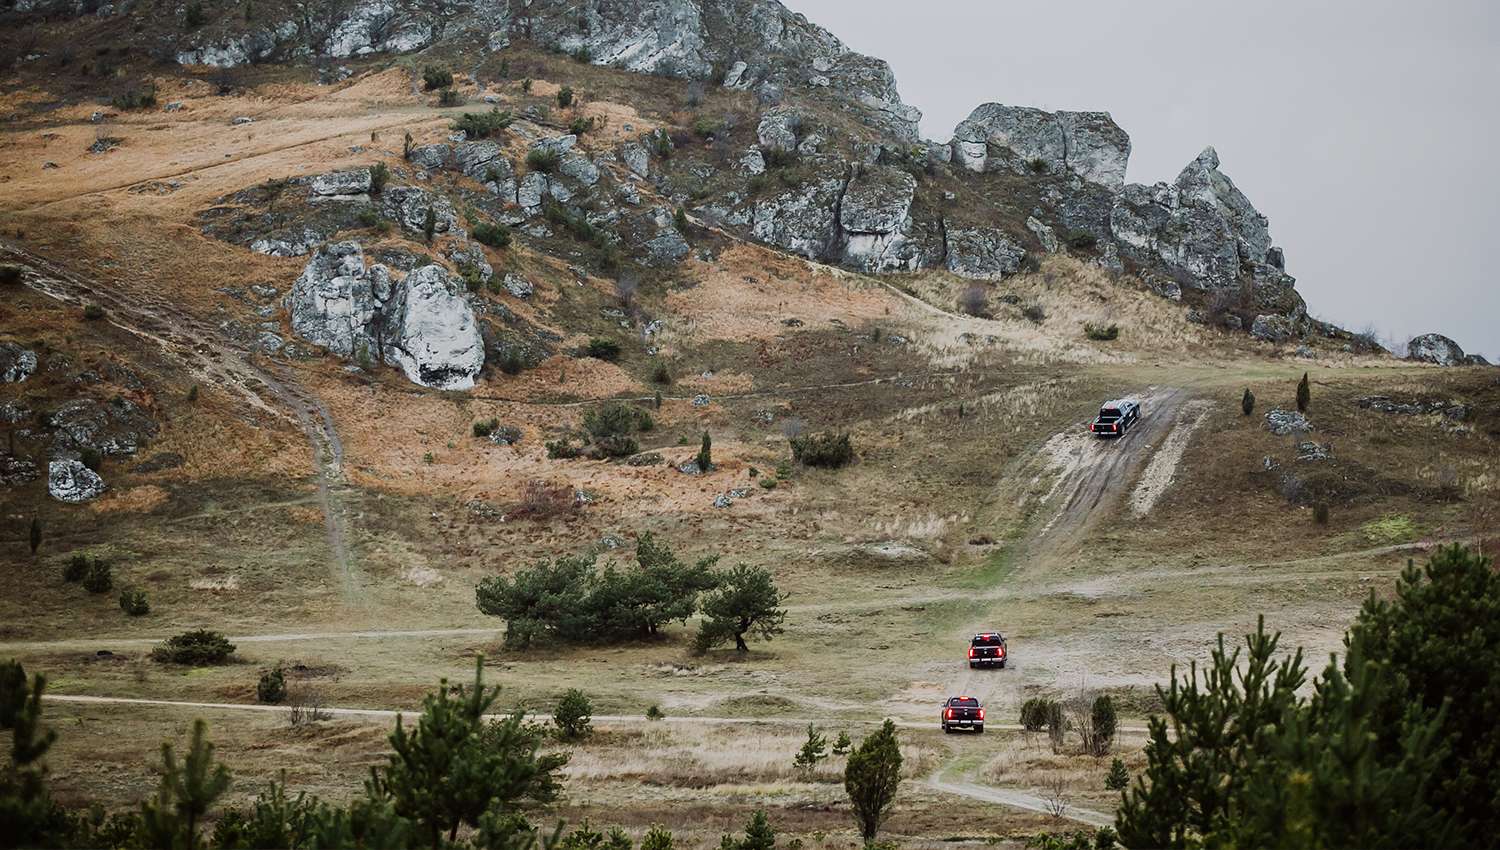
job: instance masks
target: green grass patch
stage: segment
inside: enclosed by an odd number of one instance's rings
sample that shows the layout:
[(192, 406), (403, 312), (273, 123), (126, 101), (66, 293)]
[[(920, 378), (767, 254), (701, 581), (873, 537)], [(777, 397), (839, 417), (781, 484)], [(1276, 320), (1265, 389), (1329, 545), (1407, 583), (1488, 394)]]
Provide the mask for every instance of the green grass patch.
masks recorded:
[(1393, 514), (1366, 523), (1361, 526), (1361, 531), (1368, 542), (1375, 545), (1395, 545), (1412, 542), (1419, 537), (1419, 529), (1408, 516)]

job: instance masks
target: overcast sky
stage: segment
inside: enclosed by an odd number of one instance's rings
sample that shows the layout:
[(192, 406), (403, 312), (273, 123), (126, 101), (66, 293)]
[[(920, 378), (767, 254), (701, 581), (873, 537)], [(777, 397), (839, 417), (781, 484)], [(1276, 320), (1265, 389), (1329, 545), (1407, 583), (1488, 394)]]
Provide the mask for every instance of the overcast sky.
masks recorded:
[(1135, 183), (1171, 180), (1205, 145), (1215, 145), (1227, 173), (1265, 215), (1312, 313), (1357, 331), (1372, 326), (1384, 336), (1405, 338), (1431, 330), (1452, 336), (1467, 350), (1500, 361), (1500, 140), (1500, 3), (1495, 0), (1257, 0), (1251, 3), (1210, 0), (924, 0), (782, 0), (860, 51), (891, 62), (904, 100), (924, 111), (923, 135), (945, 141), (974, 106), (987, 101), (1046, 108), (1108, 111), (1133, 139), (1128, 179)]

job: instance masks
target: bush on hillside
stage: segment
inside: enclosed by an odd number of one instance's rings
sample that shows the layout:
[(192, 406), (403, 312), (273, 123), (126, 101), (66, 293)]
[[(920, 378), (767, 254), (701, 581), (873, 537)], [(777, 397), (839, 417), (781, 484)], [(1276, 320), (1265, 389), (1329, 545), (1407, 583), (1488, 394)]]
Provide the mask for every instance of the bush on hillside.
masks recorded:
[(108, 562), (97, 558), (91, 564), (82, 581), (82, 585), (89, 593), (98, 594), (106, 593), (113, 589), (112, 568)]
[(286, 699), (287, 693), (284, 670), (280, 666), (271, 670), (262, 672), (257, 683), (257, 700), (262, 703), (269, 704), (279, 704)]
[(527, 170), (548, 174), (556, 170), (560, 162), (560, 156), (557, 151), (549, 147), (540, 147), (529, 150), (526, 157)]
[(152, 648), (151, 657), (158, 662), (198, 666), (220, 664), (228, 660), (236, 648), (222, 633), (208, 630), (193, 630), (172, 637)]
[(81, 582), (88, 573), (91, 561), (87, 555), (80, 553), (72, 554), (64, 566), (62, 576), (64, 581), (70, 583)]
[(123, 590), (119, 598), (119, 606), (126, 615), (133, 617), (143, 616), (149, 613), (150, 609), (147, 597), (144, 591), (136, 589)]
[(454, 82), (454, 78), (450, 69), (439, 65), (427, 65), (422, 70), (424, 88), (428, 91), (451, 88)]
[(619, 357), (621, 350), (619, 343), (611, 339), (596, 337), (589, 340), (585, 350), (586, 356), (609, 362), (615, 362)]
[(1021, 707), (1019, 722), (1025, 730), (1034, 732), (1043, 730), (1047, 727), (1052, 705), (1054, 701), (1043, 697), (1033, 697), (1025, 700)]
[(553, 716), (558, 736), (564, 740), (575, 741), (586, 737), (592, 732), (591, 721), (593, 707), (591, 701), (581, 690), (574, 688), (568, 690), (559, 701)]
[(815, 434), (796, 437), (789, 441), (795, 461), (807, 466), (829, 468), (839, 468), (849, 463), (853, 459), (852, 443), (848, 433), (820, 432)]
[(443, 88), (439, 94), (439, 106), (446, 107), (452, 107), (461, 105), (466, 102), (466, 97), (456, 90), (451, 88)]
[(1117, 324), (1110, 324), (1106, 326), (1101, 324), (1085, 323), (1084, 328), (1085, 334), (1088, 339), (1096, 341), (1112, 341), (1118, 339), (1119, 331)]
[(464, 132), (469, 139), (480, 139), (492, 136), (506, 129), (513, 123), (514, 119), (510, 112), (493, 108), (487, 112), (472, 113), (466, 112), (452, 121), (451, 128), (456, 132)]

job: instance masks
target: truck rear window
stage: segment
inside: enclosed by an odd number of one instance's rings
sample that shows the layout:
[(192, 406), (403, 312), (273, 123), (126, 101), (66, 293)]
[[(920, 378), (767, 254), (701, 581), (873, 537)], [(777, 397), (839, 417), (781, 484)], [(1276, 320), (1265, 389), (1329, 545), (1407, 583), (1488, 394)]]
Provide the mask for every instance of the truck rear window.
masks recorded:
[(1120, 412), (1116, 409), (1105, 408), (1100, 410), (1099, 416), (1099, 420), (1104, 421), (1114, 420), (1120, 418)]
[(973, 638), (971, 642), (971, 646), (999, 646), (1004, 642), (999, 635), (981, 635)]
[(979, 706), (979, 700), (976, 698), (954, 698), (949, 704), (955, 707), (976, 708)]

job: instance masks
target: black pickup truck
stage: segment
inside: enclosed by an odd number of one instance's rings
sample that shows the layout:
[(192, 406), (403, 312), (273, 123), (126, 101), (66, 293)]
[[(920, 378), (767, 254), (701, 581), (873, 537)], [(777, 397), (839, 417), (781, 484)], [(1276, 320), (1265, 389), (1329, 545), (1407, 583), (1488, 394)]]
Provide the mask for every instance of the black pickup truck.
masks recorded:
[(997, 666), (1003, 669), (1006, 665), (1008, 654), (1006, 640), (1003, 635), (997, 632), (992, 631), (976, 634), (972, 637), (968, 651), (968, 662), (971, 669), (983, 666)]
[(1097, 417), (1089, 426), (1089, 430), (1098, 437), (1119, 437), (1124, 435), (1128, 429), (1138, 421), (1141, 415), (1141, 407), (1138, 401), (1127, 399), (1108, 401), (1102, 406)]
[(943, 707), (940, 721), (944, 732), (949, 733), (959, 729), (967, 729), (979, 733), (983, 732), (985, 711), (978, 698), (967, 696), (955, 696), (947, 699)]

